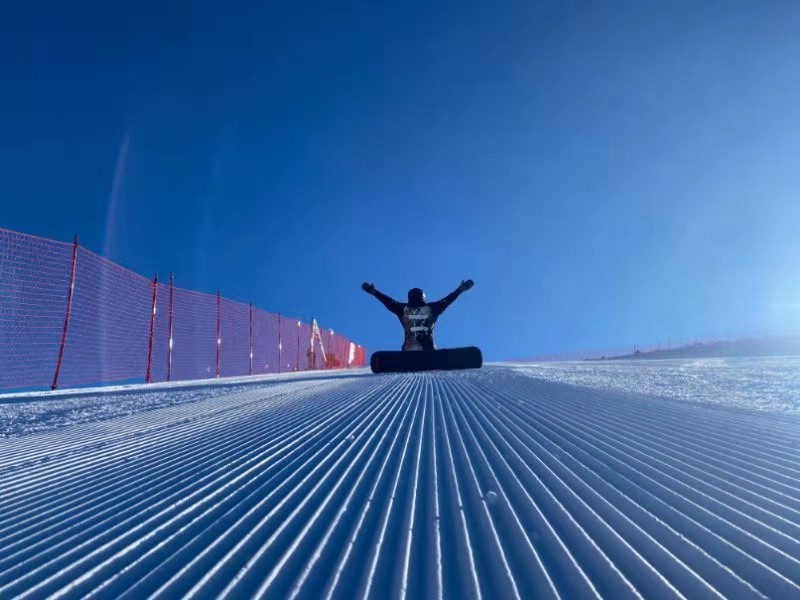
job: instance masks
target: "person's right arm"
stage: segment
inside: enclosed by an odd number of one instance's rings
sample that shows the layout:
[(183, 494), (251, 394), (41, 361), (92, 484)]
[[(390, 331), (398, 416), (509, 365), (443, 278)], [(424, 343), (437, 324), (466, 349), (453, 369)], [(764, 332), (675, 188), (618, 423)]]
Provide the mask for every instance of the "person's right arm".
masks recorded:
[(444, 298), (438, 301), (430, 303), (430, 306), (437, 317), (443, 313), (463, 292), (469, 290), (474, 286), (474, 282), (471, 280), (463, 280), (457, 289)]

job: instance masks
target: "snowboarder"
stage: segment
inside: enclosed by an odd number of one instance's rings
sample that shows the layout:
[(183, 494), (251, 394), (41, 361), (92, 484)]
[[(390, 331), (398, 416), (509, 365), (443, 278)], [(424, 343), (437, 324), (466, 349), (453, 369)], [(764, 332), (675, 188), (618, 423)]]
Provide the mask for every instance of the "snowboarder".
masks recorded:
[(463, 292), (472, 288), (475, 283), (471, 280), (463, 280), (457, 289), (439, 301), (428, 303), (424, 292), (421, 288), (412, 288), (408, 293), (408, 303), (402, 303), (378, 291), (372, 283), (362, 283), (362, 289), (382, 302), (387, 309), (398, 317), (404, 329), (405, 335), (402, 351), (436, 350), (433, 334), (434, 327), (438, 318)]

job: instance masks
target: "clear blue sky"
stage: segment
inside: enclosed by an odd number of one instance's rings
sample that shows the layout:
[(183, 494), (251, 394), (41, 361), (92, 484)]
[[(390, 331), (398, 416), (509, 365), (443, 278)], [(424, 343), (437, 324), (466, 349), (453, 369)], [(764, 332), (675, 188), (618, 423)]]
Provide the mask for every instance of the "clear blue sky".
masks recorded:
[(398, 347), (402, 336), (396, 319), (358, 288), (365, 279), (401, 299), (410, 286), (424, 287), (431, 298), (445, 295), (466, 277), (477, 283), (438, 323), (439, 346), (479, 344), (489, 359), (640, 343), (678, 337), (800, 330), (800, 6), (798, 2), (719, 1), (409, 2), (169, 3), (141, 0), (136, 2), (20, 3), (6, 7), (0, 27), (0, 226), (69, 241), (76, 231), (86, 246), (145, 275), (175, 273), (179, 286), (222, 294), (337, 329), (371, 348)]

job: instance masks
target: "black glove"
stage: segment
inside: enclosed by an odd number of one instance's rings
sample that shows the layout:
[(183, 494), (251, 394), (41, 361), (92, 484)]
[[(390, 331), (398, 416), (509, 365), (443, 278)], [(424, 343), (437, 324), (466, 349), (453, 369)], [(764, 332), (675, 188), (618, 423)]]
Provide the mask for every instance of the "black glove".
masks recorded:
[(371, 295), (374, 295), (376, 290), (374, 284), (365, 282), (361, 286), (364, 291)]
[(459, 288), (462, 292), (471, 289), (474, 285), (474, 284), (473, 280), (469, 279), (467, 280), (462, 280), (461, 284), (460, 284)]

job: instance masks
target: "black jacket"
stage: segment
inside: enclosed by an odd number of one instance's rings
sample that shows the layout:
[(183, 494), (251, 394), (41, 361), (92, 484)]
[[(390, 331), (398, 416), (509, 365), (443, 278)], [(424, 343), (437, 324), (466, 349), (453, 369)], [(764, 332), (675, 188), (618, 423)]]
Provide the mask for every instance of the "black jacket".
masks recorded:
[(463, 289), (459, 288), (439, 301), (415, 305), (399, 302), (375, 289), (374, 294), (384, 305), (387, 309), (398, 317), (404, 329), (405, 337), (402, 350), (432, 350), (436, 348), (433, 335), (435, 324), (438, 318), (461, 293)]

